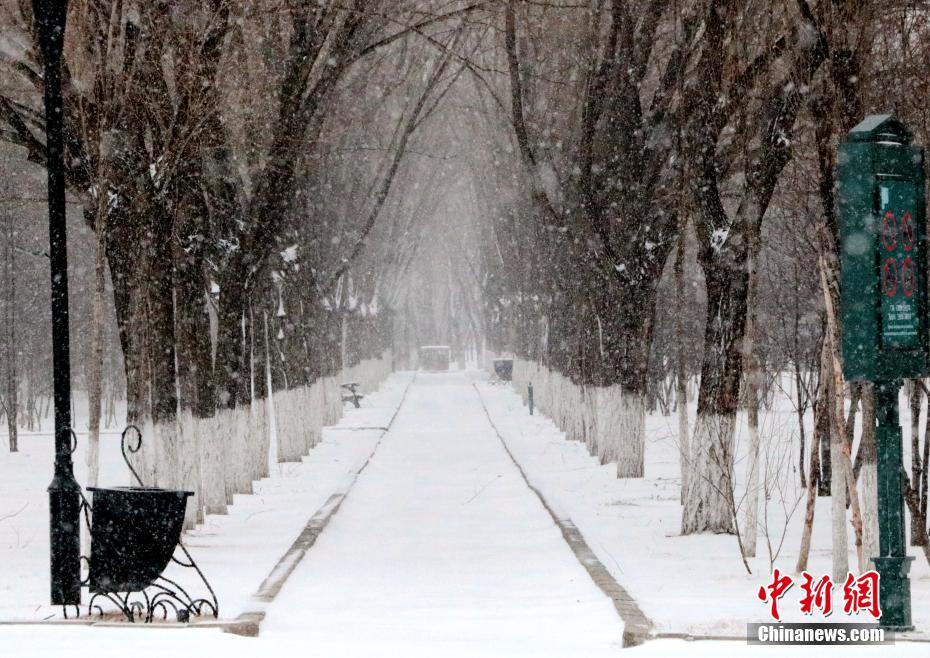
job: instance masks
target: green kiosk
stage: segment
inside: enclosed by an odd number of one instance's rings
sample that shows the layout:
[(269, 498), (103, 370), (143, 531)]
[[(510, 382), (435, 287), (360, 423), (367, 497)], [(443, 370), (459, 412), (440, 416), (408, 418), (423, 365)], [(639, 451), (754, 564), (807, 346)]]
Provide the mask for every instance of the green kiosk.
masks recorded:
[(898, 395), (902, 380), (930, 376), (928, 341), (924, 149), (912, 144), (912, 132), (892, 115), (872, 115), (853, 128), (839, 148), (838, 166), (841, 267), (841, 298), (843, 366), (845, 379), (872, 381), (875, 386), (880, 555), (872, 556), (880, 577), (881, 626), (901, 631), (912, 629), (909, 571), (912, 558), (906, 555), (904, 500), (904, 486), (907, 476), (903, 462), (902, 433), (899, 420)]

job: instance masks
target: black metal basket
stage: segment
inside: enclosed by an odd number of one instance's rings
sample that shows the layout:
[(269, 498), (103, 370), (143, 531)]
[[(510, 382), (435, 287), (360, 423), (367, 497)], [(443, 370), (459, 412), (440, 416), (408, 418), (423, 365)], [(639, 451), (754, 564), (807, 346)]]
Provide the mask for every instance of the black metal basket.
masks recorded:
[(503, 381), (512, 381), (513, 365), (513, 359), (505, 358), (500, 359), (495, 359), (493, 362), (494, 371), (498, 378)]
[(166, 568), (180, 539), (184, 521), (187, 499), (193, 492), (147, 487), (118, 487), (98, 488), (88, 487), (93, 493), (89, 582), (90, 592), (107, 593), (140, 591), (152, 584)]

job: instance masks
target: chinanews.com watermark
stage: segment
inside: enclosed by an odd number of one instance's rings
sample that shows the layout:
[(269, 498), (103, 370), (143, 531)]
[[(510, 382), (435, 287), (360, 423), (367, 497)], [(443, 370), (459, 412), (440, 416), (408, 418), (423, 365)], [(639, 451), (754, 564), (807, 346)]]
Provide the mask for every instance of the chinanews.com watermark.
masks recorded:
[[(747, 643), (753, 645), (861, 645), (894, 644), (894, 630), (881, 627), (878, 622), (881, 617), (879, 574), (874, 571), (868, 571), (857, 577), (850, 572), (842, 584), (833, 582), (828, 574), (817, 578), (808, 572), (801, 572), (799, 581), (775, 568), (771, 581), (759, 587), (756, 598), (769, 607), (769, 614), (773, 621), (747, 624)], [(801, 614), (808, 615), (818, 612), (826, 618), (834, 612), (834, 589), (838, 590), (838, 608), (841, 602), (843, 612), (848, 615), (864, 615), (869, 621), (864, 623), (840, 623), (820, 622), (790, 623), (782, 622), (779, 605), (784, 597), (797, 583), (800, 596), (797, 601)]]
[(894, 630), (882, 628), (876, 623), (776, 623), (747, 623), (747, 643), (753, 645), (875, 645), (894, 644)]

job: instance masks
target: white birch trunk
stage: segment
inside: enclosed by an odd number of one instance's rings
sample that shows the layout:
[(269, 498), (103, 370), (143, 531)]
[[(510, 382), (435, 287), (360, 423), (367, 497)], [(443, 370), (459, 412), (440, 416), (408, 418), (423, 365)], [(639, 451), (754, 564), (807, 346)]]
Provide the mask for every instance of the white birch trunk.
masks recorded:
[(759, 493), (759, 436), (757, 418), (755, 422), (750, 422), (748, 430), (749, 438), (749, 469), (746, 493), (744, 504), (745, 508), (744, 517), (740, 525), (741, 540), (744, 557), (755, 557), (757, 548)]
[(584, 410), (584, 399), (582, 395), (583, 388), (574, 384), (568, 377), (562, 377), (563, 390), (568, 393), (561, 402), (563, 416), (565, 416), (567, 424), (572, 428), (571, 432), (575, 440), (584, 441), (584, 425), (585, 421)]
[(645, 401), (642, 395), (634, 395), (625, 392), (621, 394), (620, 405), (619, 423), (617, 427), (616, 449), (617, 457), (617, 478), (639, 478), (644, 476), (645, 417)]
[[(107, 203), (106, 194), (98, 194), (95, 222), (95, 229), (97, 236), (95, 259), (95, 280), (93, 314), (93, 327), (91, 357), (88, 379), (88, 398), (89, 412), (88, 443), (86, 457), (86, 487), (97, 487), (99, 482), (100, 431), (101, 418), (104, 345), (104, 310), (106, 262), (106, 223)], [(86, 549), (86, 554), (90, 555), (90, 528), (84, 524), (84, 530), (82, 534)], [(14, 430), (15, 428), (15, 410), (14, 412)]]
[(743, 345), (743, 357), (745, 365), (744, 379), (748, 396), (749, 469), (744, 503), (745, 507), (743, 521), (738, 529), (741, 535), (740, 540), (744, 557), (755, 557), (756, 553), (759, 499), (758, 473), (759, 467), (759, 395), (760, 365), (757, 360), (754, 349), (755, 345), (757, 293), (758, 284), (756, 272), (756, 254), (759, 246), (757, 238), (753, 243), (747, 263), (750, 283), (747, 304), (747, 317)]
[[(268, 433), (267, 403), (263, 400), (252, 400), (250, 412), (250, 426), (251, 432), (247, 442), (249, 460), (248, 481), (248, 493), (252, 493), (254, 489), (254, 483), (267, 475)], [(264, 373), (257, 373), (258, 376), (264, 376)]]
[(178, 418), (178, 442), (179, 448), (178, 463), (179, 473), (177, 488), (194, 492), (194, 495), (188, 498), (184, 529), (190, 529), (203, 520), (202, 513), (202, 497), (201, 450), (200, 443), (203, 433), (198, 419), (195, 419), (190, 411), (183, 411)]
[(682, 535), (706, 532), (721, 533), (733, 533), (732, 487), (733, 461), (733, 447), (735, 415), (698, 414), (691, 450), (692, 469), (682, 516)]
[(870, 383), (863, 386), (862, 399), (862, 433), (859, 450), (860, 459), (859, 490), (863, 527), (862, 532), (863, 546), (862, 555), (864, 564), (859, 566), (860, 571), (875, 569), (872, 558), (880, 555), (878, 506), (877, 495), (878, 489), (875, 434), (875, 424), (874, 389)]
[(265, 372), (264, 373), (267, 395), (265, 402), (266, 408), (266, 415), (268, 420), (267, 449), (265, 456), (263, 470), (268, 477), (274, 472), (273, 468), (277, 461), (278, 445), (276, 409), (275, 404), (275, 392), (273, 388), (269, 336), (268, 316), (266, 311), (263, 315), (263, 331)]
[(224, 445), (228, 440), (228, 434), (222, 433), (225, 428), (223, 418), (232, 413), (228, 408), (218, 411), (214, 418), (201, 420), (202, 435), (204, 439), (201, 444), (201, 453), (203, 457), (203, 467), (202, 471), (204, 507), (207, 514), (227, 514), (226, 485), (226, 461), (224, 457)]
[(685, 342), (685, 329), (682, 314), (686, 304), (684, 271), (686, 238), (687, 234), (687, 216), (683, 215), (679, 221), (679, 235), (674, 266), (677, 311), (675, 315), (676, 369), (676, 403), (678, 419), (678, 434), (681, 481), (680, 492), (680, 503), (684, 503), (691, 468), (690, 462), (687, 378), (687, 372), (684, 364)]
[(862, 462), (859, 478), (859, 491), (861, 496), (863, 523), (863, 556), (865, 564), (859, 568), (863, 571), (876, 569), (872, 558), (880, 555), (879, 540), (879, 523), (877, 499), (877, 467), (875, 462)]
[(581, 436), (590, 454), (599, 456), (601, 465), (606, 463), (604, 452), (607, 443), (599, 440), (597, 425), (597, 400), (599, 387), (591, 386), (582, 386), (579, 391), (583, 401), (577, 411), (581, 414), (582, 426)]
[[(157, 434), (151, 419), (147, 418), (138, 425), (142, 436), (142, 445), (140, 450), (129, 458), (144, 486), (157, 486), (157, 470), (156, 466), (158, 457), (156, 453), (157, 443)], [(134, 487), (138, 484), (132, 476), (130, 476), (130, 485)], [(134, 439), (130, 437), (126, 440), (131, 448), (134, 444)]]
[(846, 521), (846, 506), (847, 488), (845, 463), (842, 457), (842, 445), (838, 429), (831, 426), (831, 454), (830, 458), (832, 474), (831, 481), (832, 546), (832, 575), (834, 583), (843, 582), (849, 569), (848, 550), (848, 537)]
[(347, 335), (348, 331), (347, 326), (347, 316), (343, 314), (341, 325), (341, 348), (340, 350), (341, 366), (343, 373), (347, 368), (348, 357), (347, 354)]
[(621, 457), (620, 450), (621, 443), (625, 440), (623, 423), (629, 412), (625, 407), (625, 402), (620, 385), (598, 388), (597, 394), (596, 405), (598, 440), (601, 447), (601, 463), (604, 464), (618, 461)]
[(684, 504), (691, 468), (691, 460), (689, 444), (689, 424), (686, 389), (687, 383), (678, 386), (678, 427), (679, 453), (681, 480), (680, 495), (680, 502)]

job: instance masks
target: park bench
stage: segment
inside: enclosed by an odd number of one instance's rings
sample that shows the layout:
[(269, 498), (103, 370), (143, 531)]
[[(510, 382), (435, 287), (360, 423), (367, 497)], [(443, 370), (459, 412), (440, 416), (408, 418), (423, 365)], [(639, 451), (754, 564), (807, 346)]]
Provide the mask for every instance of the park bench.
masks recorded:
[(360, 408), (359, 401), (365, 397), (356, 391), (360, 383), (355, 382), (341, 383), (341, 388), (345, 389), (349, 393), (343, 394), (342, 398), (343, 402), (352, 402), (355, 408)]

